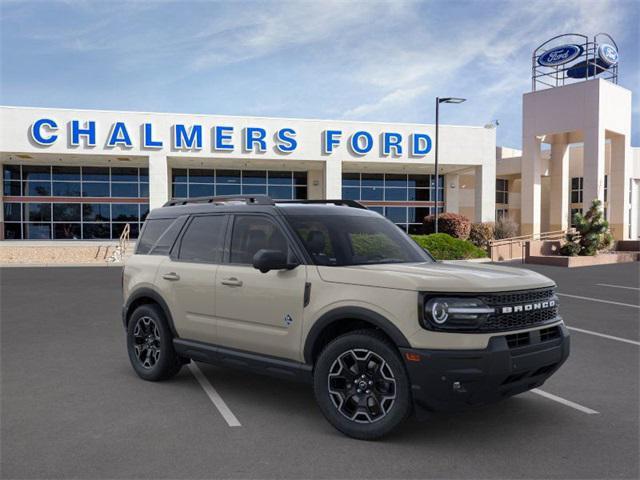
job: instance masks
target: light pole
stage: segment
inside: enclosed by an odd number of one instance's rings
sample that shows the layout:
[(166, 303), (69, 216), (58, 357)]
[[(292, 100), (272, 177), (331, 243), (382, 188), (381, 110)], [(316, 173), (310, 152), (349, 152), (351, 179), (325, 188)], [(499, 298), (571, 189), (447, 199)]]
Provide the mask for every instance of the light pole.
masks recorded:
[(443, 97), (445, 98), (436, 97), (436, 113), (435, 136), (435, 207), (435, 233), (438, 233), (438, 201), (439, 195), (438, 188), (439, 184), (438, 169), (439, 166), (438, 161), (438, 149), (439, 143), (438, 139), (439, 133), (439, 107), (440, 103), (451, 103), (456, 104), (463, 103), (467, 99), (455, 97)]

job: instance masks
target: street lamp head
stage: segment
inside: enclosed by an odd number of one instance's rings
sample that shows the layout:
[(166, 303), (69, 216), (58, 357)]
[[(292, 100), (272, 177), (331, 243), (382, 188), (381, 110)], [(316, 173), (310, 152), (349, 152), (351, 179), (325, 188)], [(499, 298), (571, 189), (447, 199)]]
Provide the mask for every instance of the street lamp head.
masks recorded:
[(465, 102), (466, 100), (465, 98), (453, 97), (445, 97), (443, 98), (438, 98), (438, 103), (450, 103), (457, 104)]

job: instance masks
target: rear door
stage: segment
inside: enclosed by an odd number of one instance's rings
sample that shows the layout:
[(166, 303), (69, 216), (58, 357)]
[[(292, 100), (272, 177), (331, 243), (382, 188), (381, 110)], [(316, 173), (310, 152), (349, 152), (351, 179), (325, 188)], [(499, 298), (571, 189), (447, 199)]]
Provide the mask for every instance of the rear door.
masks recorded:
[(168, 300), (178, 335), (182, 338), (211, 343), (217, 343), (215, 312), (215, 300), (216, 274), (221, 261), (227, 225), (229, 217), (224, 214), (194, 215), (188, 222), (181, 237), (173, 247), (171, 255), (159, 266), (156, 283), (163, 291), (163, 295)]
[(291, 270), (281, 270), (262, 273), (252, 266), (253, 255), (260, 249), (279, 250), (289, 254), (290, 258), (297, 257), (291, 239), (279, 223), (271, 216), (254, 214), (235, 214), (233, 222), (227, 259), (218, 269), (216, 289), (216, 315), (218, 322), (218, 343), (223, 346), (274, 356), (299, 360), (303, 314), (306, 276), (306, 266), (302, 264)]

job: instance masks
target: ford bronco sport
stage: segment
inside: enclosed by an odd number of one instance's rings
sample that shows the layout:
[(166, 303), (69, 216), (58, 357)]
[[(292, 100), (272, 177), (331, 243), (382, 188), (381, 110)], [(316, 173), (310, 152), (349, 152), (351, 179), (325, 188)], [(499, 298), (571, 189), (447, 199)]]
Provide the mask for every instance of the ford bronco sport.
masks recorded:
[(362, 439), (379, 438), (400, 424), (413, 411), (455, 410), (496, 401), (538, 387), (563, 364), (569, 353), (569, 335), (559, 314), (554, 281), (528, 270), (468, 263), (437, 262), (391, 221), (353, 201), (273, 201), (267, 196), (249, 197), (213, 197), (171, 201), (148, 215), (133, 255), (127, 260), (123, 276), (124, 303), (123, 314), (129, 359), (136, 373), (145, 380), (158, 381), (172, 377), (190, 360), (244, 368), (312, 383), (317, 402), (326, 419), (343, 434)]

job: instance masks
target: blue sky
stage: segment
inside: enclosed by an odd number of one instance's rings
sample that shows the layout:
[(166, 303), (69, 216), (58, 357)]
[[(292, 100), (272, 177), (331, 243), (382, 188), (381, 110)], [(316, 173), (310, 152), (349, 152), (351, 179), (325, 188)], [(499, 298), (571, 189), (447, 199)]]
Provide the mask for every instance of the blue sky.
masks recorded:
[(491, 1), (359, 1), (242, 1), (122, 2), (105, 0), (29, 1), (0, 0), (1, 69), (0, 104), (8, 105), (359, 120), (433, 123), (435, 95), (468, 97), (465, 104), (444, 106), (442, 123), (480, 125), (499, 119), (498, 144), (519, 147), (521, 143), (521, 94), (530, 90), (531, 51), (539, 44), (558, 33), (575, 32), (591, 35), (603, 31), (612, 34), (620, 48), (620, 84), (634, 91), (634, 145), (640, 145), (640, 58), (639, 32), (640, 2), (635, 0)]

